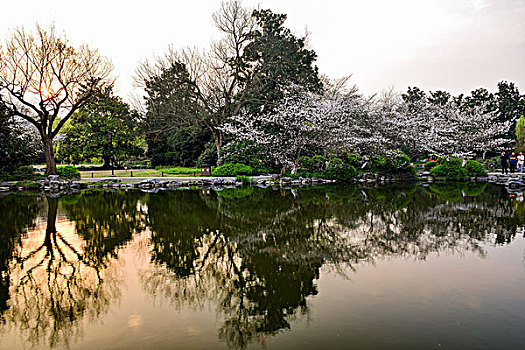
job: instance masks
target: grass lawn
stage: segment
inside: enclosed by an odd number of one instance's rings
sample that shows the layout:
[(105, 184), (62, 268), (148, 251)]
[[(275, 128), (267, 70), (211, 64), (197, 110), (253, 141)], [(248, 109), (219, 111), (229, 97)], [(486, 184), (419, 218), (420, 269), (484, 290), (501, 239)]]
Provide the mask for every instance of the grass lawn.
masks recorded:
[[(199, 168), (168, 168), (157, 170), (153, 169), (135, 170), (114, 170), (115, 177), (131, 177), (132, 174), (134, 178), (135, 177), (161, 177), (164, 172), (164, 176), (192, 176), (195, 172), (195, 175), (199, 177), (201, 169)], [(92, 178), (111, 177), (112, 171), (110, 170), (89, 170), (85, 171), (81, 171), (81, 178)]]

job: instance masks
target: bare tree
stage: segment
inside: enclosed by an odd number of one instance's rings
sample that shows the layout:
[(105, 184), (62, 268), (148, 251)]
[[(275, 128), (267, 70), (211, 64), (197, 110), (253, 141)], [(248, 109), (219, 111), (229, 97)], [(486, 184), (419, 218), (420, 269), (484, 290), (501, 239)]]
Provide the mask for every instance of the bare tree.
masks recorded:
[(98, 51), (91, 49), (85, 45), (73, 47), (65, 37), (57, 34), (55, 28), (51, 27), (47, 29), (37, 25), (35, 33), (28, 32), (23, 28), (15, 29), (11, 37), (6, 40), (5, 47), (0, 48), (0, 102), (4, 104), (12, 115), (18, 116), (26, 120), (36, 127), (39, 132), (44, 148), (48, 174), (56, 174), (56, 166), (53, 148), (53, 140), (63, 126), (76, 110), (87, 102), (91, 97), (96, 88), (108, 83), (108, 76), (112, 69), (112, 65), (109, 60), (99, 55)]
[[(237, 113), (246, 101), (239, 95), (249, 75), (248, 68), (243, 60), (244, 50), (251, 40), (250, 35), (256, 26), (255, 20), (251, 15), (251, 11), (243, 7), (240, 1), (222, 2), (220, 9), (213, 14), (213, 20), (218, 30), (225, 35), (221, 40), (213, 42), (209, 51), (201, 51), (195, 48), (186, 48), (179, 50), (170, 47), (165, 55), (155, 58), (153, 62), (145, 61), (138, 67), (134, 78), (136, 87), (145, 89), (147, 94), (149, 84), (160, 77), (171, 68), (181, 64), (186, 72), (176, 71), (179, 75), (171, 80), (176, 80), (179, 86), (186, 91), (186, 96), (190, 95), (191, 104), (187, 106), (182, 106), (179, 99), (173, 102), (177, 104), (176, 108), (166, 109), (166, 101), (162, 100), (162, 112), (157, 110), (154, 103), (148, 103), (148, 112), (155, 115), (155, 126), (151, 126), (154, 132), (170, 130), (198, 123), (212, 132), (218, 152), (223, 144), (224, 134), (220, 126), (233, 115)], [(159, 118), (164, 118), (166, 122), (159, 126)], [(167, 112), (166, 116), (160, 115)]]
[[(269, 10), (253, 11), (243, 7), (240, 0), (222, 2), (221, 7), (212, 17), (215, 25), (222, 35), (221, 40), (213, 42), (209, 50), (199, 51), (192, 49), (175, 50), (171, 48), (166, 55), (155, 59), (153, 63), (147, 62), (142, 63), (137, 70), (135, 80), (138, 88), (145, 88), (147, 96), (148, 119), (152, 120), (151, 127), (153, 133), (165, 130), (185, 127), (189, 124), (198, 124), (210, 130), (213, 135), (218, 154), (224, 142), (224, 131), (222, 126), (240, 113), (243, 108), (248, 108), (257, 113), (267, 112), (277, 107), (289, 83), (305, 86), (310, 90), (319, 90), (321, 85), (317, 75), (317, 68), (312, 66), (316, 57), (315, 53), (306, 47), (306, 38), (297, 38), (283, 25), (287, 15), (274, 14)], [(148, 91), (148, 87), (164, 77), (168, 83), (160, 85), (166, 94), (159, 94), (157, 90)], [(172, 91), (166, 91), (165, 85), (174, 84)], [(159, 128), (159, 118), (165, 124), (165, 128)], [(161, 106), (161, 112), (157, 111), (156, 105)], [(166, 108), (172, 102), (174, 108)], [(185, 105), (181, 105), (185, 101), (190, 101)], [(166, 76), (171, 71), (172, 77)]]
[(353, 95), (358, 93), (357, 85), (349, 86), (349, 80), (351, 79), (352, 75), (343, 76), (338, 78), (331, 78), (326, 75), (319, 76), (323, 86), (323, 94), (325, 98), (334, 100), (340, 98), (344, 96)]

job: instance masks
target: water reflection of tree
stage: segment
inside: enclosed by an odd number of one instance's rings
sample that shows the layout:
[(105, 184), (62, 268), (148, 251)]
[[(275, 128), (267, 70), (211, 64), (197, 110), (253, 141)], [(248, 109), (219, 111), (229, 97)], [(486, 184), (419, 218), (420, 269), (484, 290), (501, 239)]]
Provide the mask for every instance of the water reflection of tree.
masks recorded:
[(66, 212), (69, 219), (75, 222), (76, 233), (83, 239), (83, 259), (95, 265), (103, 265), (109, 256), (115, 258), (118, 248), (130, 241), (134, 233), (143, 231), (146, 224), (146, 210), (139, 204), (144, 195), (138, 192), (98, 192), (79, 194), (61, 198), (60, 203), (61, 208)]
[(146, 290), (153, 294), (164, 293), (179, 307), (187, 303), (203, 307), (207, 301), (215, 300), (224, 315), (224, 320), (218, 335), (232, 347), (244, 348), (251, 342), (262, 339), (264, 334), (273, 334), (290, 327), (290, 321), (299, 313), (308, 313), (307, 298), (318, 293), (314, 282), (318, 277), (320, 267), (327, 263), (337, 267), (345, 264), (352, 267), (363, 261), (372, 261), (388, 256), (413, 256), (422, 259), (435, 252), (456, 252), (473, 251), (483, 257), (485, 253), (481, 245), (493, 237), (512, 237), (516, 225), (511, 206), (501, 206), (497, 195), (493, 193), (484, 194), (484, 188), (461, 189), (459, 198), (444, 197), (446, 192), (444, 188), (424, 190), (419, 187), (402, 187), (359, 189), (355, 187), (329, 187), (320, 189), (312, 188), (295, 192), (274, 192), (255, 189), (247, 196), (231, 194), (204, 196), (189, 192), (165, 193), (151, 197), (149, 203), (149, 223), (152, 233), (151, 243), (153, 259), (159, 267), (144, 274), (143, 279)]
[[(206, 300), (216, 300), (226, 318), (218, 333), (230, 346), (242, 348), (265, 334), (273, 334), (290, 326), (289, 322), (297, 312), (308, 313), (306, 298), (318, 294), (314, 281), (318, 278), (320, 267), (327, 262), (337, 263), (359, 260), (360, 253), (346, 249), (347, 241), (332, 229), (330, 200), (323, 194), (310, 192), (296, 198), (288, 191), (285, 196), (269, 191), (255, 190), (251, 196), (245, 198), (221, 196), (198, 196), (190, 192), (164, 193), (148, 202), (153, 260), (168, 270), (162, 268), (153, 270), (143, 278), (146, 289), (153, 294), (163, 293), (173, 298), (174, 303), (181, 305), (189, 301), (203, 305)], [(345, 200), (355, 197), (355, 192), (346, 195)], [(189, 216), (183, 213), (196, 213)]]
[[(106, 312), (111, 302), (120, 296), (119, 280), (116, 257), (117, 249), (130, 239), (137, 221), (137, 198), (118, 199), (106, 195), (83, 199), (80, 194), (75, 201), (73, 196), (60, 199), (47, 197), (46, 227), (32, 232), (30, 239), (23, 241), (15, 260), (11, 262), (9, 269), (11, 283), (9, 308), (5, 314), (6, 322), (25, 336), (24, 342), (31, 346), (44, 342), (50, 347), (61, 345), (67, 345), (83, 332), (80, 322), (83, 318), (94, 319)], [(65, 227), (63, 232), (57, 230), (57, 215), (60, 206), (74, 220), (75, 230)]]
[(0, 317), (8, 307), (7, 303), (9, 299), (9, 288), (10, 284), (9, 273), (9, 264), (14, 256), (16, 248), (20, 245), (21, 236), (26, 232), (28, 228), (34, 227), (34, 222), (38, 214), (42, 208), (42, 202), (38, 196), (19, 196), (11, 194), (11, 195), (0, 197), (0, 292)]

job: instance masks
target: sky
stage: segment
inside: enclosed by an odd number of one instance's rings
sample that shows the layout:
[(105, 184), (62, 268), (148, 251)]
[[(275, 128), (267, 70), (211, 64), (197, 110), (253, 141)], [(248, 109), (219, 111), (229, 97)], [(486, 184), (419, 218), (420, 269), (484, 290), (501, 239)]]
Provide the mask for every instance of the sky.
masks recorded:
[[(243, 6), (253, 8), (269, 8), (274, 12), (289, 15), (284, 25), (300, 36), (309, 33), (311, 47), (318, 55), (317, 65), (320, 72), (334, 78), (352, 75), (351, 83), (356, 84), (364, 94), (369, 95), (391, 88), (404, 92), (408, 86), (416, 86), (425, 90), (445, 90), (454, 94), (467, 93), (481, 86), (495, 92), (498, 81), (505, 80), (515, 82), (521, 92), (525, 92), (525, 0), (290, 0), (243, 0)], [(127, 100), (132, 92), (133, 75), (140, 62), (164, 54), (170, 44), (176, 49), (189, 46), (207, 49), (212, 41), (220, 38), (220, 34), (213, 25), (212, 14), (220, 7), (220, 0), (156, 0), (140, 1), (92, 0), (88, 1), (50, 0), (44, 1), (22, 0), (2, 2), (0, 10), (0, 42), (4, 41), (15, 27), (22, 26), (31, 30), (37, 22), (42, 25), (54, 24), (75, 45), (86, 43), (111, 59), (115, 67), (117, 94)]]

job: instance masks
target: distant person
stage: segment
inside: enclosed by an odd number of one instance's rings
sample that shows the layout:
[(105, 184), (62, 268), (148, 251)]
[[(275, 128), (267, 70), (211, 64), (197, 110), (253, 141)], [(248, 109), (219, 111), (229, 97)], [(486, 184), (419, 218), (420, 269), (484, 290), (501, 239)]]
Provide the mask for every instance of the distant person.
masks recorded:
[(518, 157), (518, 168), (519, 172), (523, 174), (523, 165), (525, 162), (525, 155), (524, 157), (523, 152), (520, 152), (520, 155)]
[(502, 170), (502, 174), (508, 174), (508, 157), (505, 151), (503, 151), (500, 157), (501, 166)]
[(437, 157), (435, 155), (431, 155), (429, 161), (437, 161)]
[(509, 159), (510, 173), (514, 173), (516, 169), (517, 161), (518, 160), (516, 155), (515, 152), (512, 152), (508, 159)]

